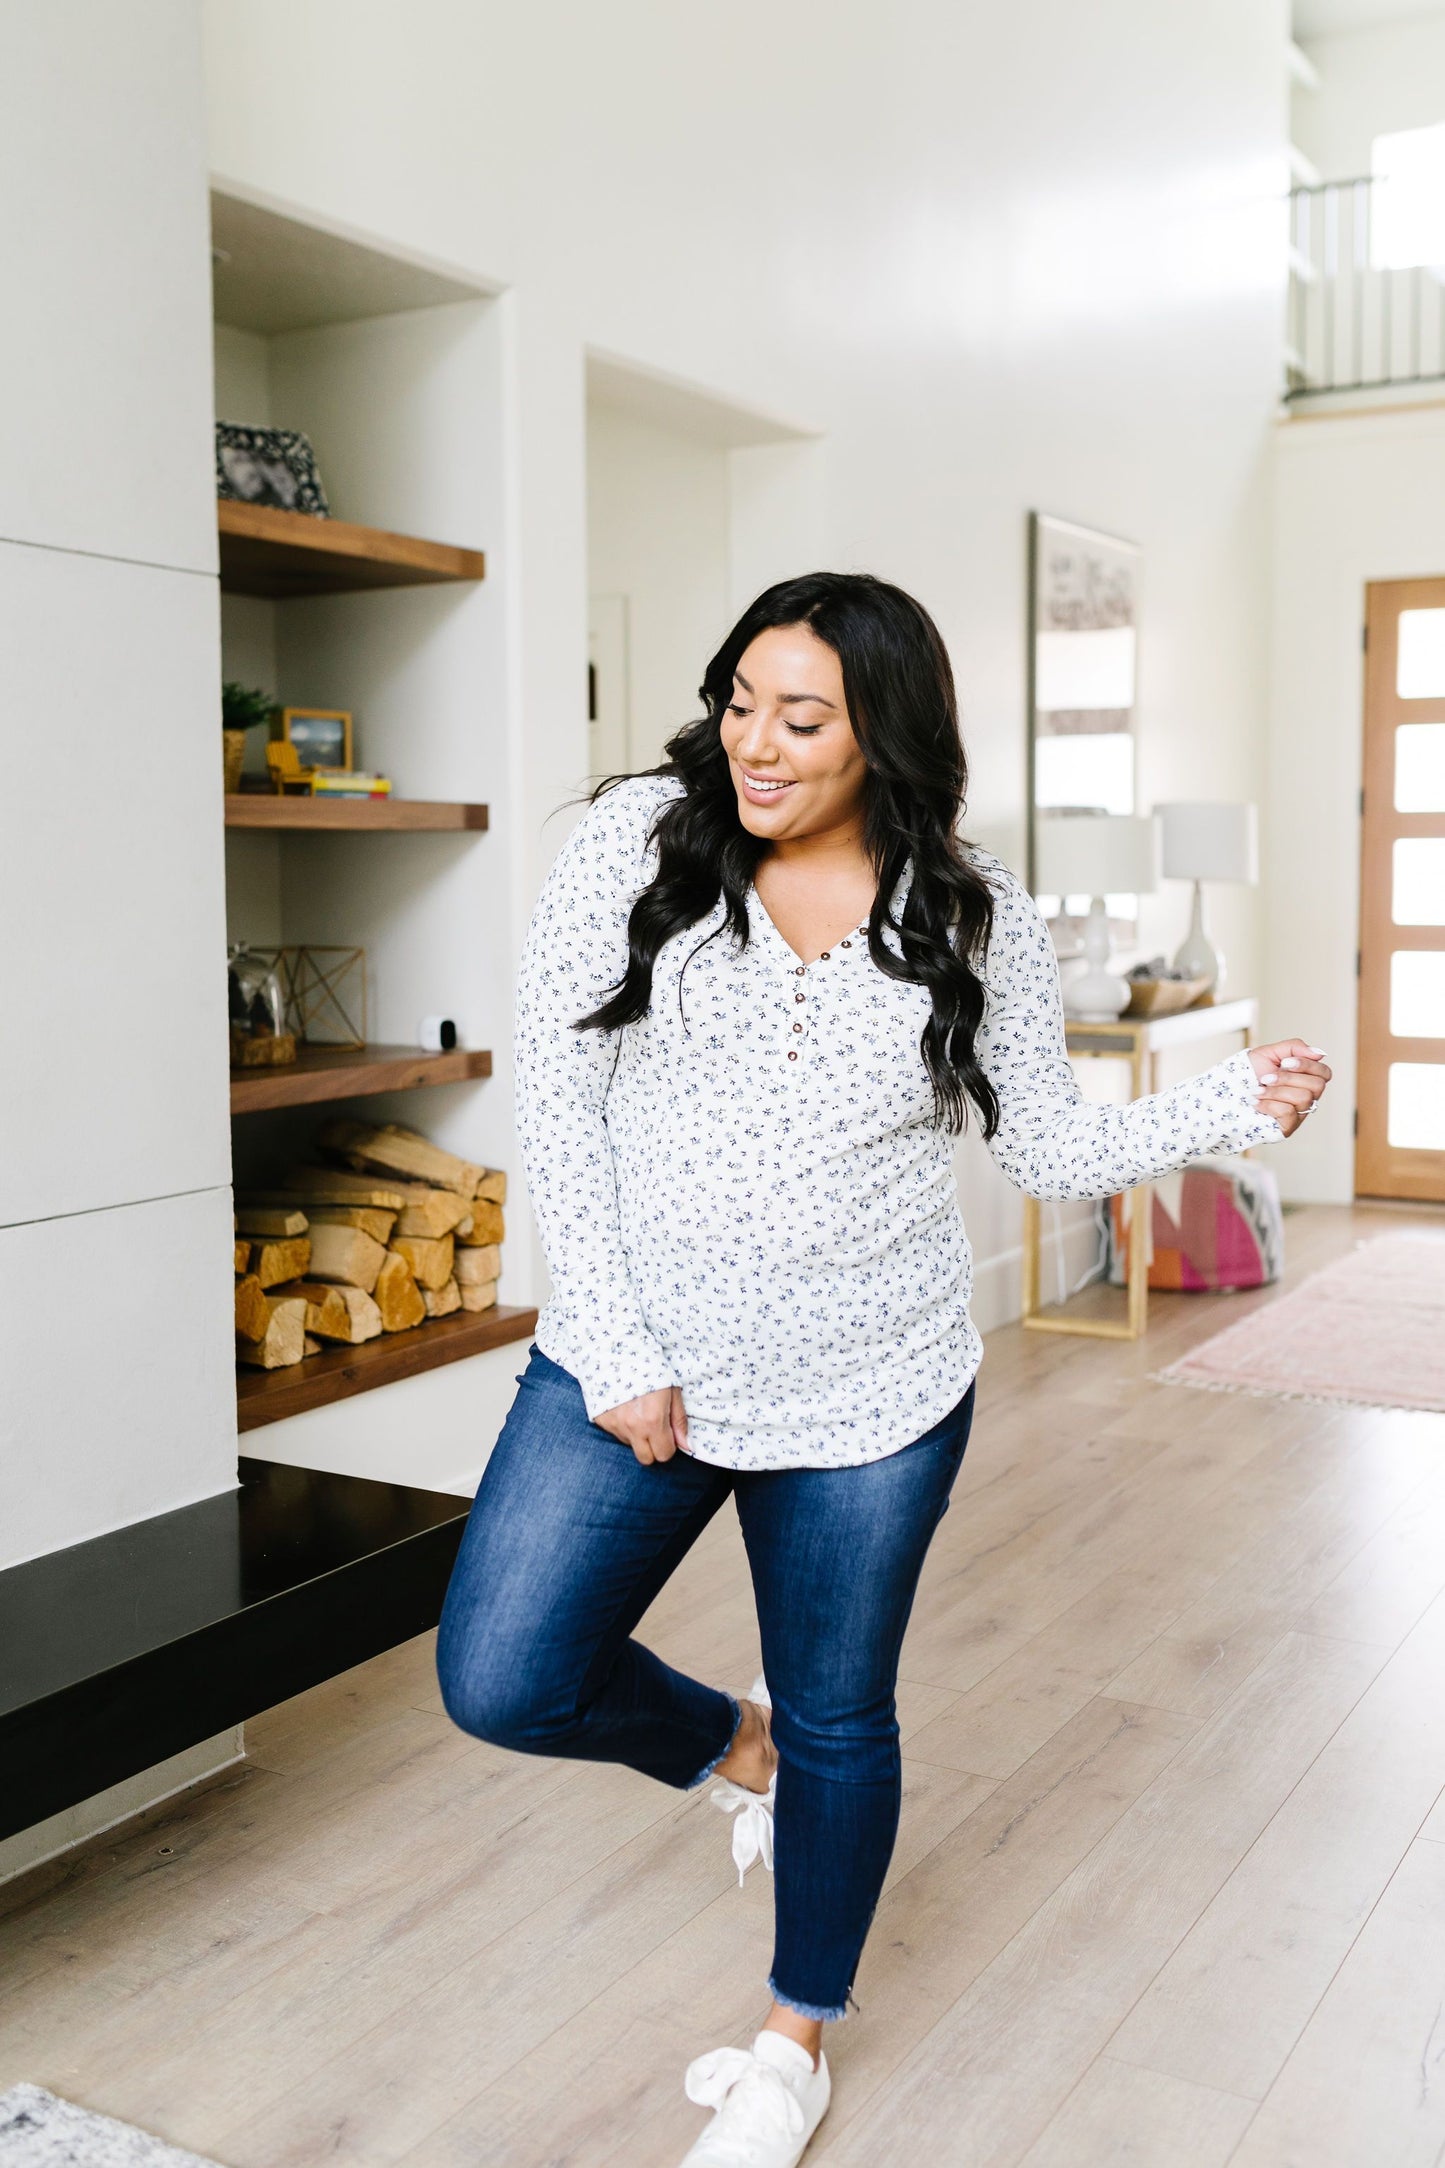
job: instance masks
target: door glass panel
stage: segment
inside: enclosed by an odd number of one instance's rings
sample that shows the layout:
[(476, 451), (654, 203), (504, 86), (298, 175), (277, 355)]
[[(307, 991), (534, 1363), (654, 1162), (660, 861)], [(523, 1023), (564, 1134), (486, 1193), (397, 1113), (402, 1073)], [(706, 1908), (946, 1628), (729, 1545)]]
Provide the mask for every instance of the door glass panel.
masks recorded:
[(1445, 810), (1445, 722), (1401, 725), (1395, 733), (1395, 769), (1394, 802), (1396, 811), (1433, 812)]
[(1445, 925), (1445, 837), (1439, 838), (1399, 838), (1393, 844), (1392, 913), (1394, 923), (1402, 925)]
[(1390, 993), (1390, 1032), (1395, 1038), (1445, 1038), (1445, 951), (1396, 951), (1391, 958)]
[(1399, 698), (1432, 698), (1445, 696), (1445, 608), (1402, 610), (1398, 620), (1396, 691)]
[(1401, 1149), (1445, 1150), (1445, 1064), (1399, 1063), (1389, 1066), (1387, 1131), (1389, 1147)]

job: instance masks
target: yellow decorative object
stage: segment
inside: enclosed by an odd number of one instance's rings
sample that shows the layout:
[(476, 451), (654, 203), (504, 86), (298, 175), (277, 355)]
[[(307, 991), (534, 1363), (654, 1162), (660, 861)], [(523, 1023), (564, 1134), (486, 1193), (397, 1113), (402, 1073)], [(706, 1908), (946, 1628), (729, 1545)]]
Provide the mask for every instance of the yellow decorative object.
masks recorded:
[(302, 768), (294, 745), (285, 740), (275, 740), (266, 745), (266, 756), (268, 772), (275, 794), (284, 795), (288, 792), (314, 795), (315, 778), (318, 772), (314, 767)]

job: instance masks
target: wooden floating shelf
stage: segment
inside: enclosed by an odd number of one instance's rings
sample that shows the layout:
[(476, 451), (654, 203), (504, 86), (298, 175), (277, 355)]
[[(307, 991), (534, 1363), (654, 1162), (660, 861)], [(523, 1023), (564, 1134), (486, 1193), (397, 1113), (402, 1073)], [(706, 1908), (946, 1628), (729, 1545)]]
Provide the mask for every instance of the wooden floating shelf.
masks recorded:
[(461, 1050), (432, 1053), (402, 1046), (373, 1045), (359, 1049), (302, 1045), (294, 1062), (272, 1068), (232, 1069), (230, 1086), (231, 1114), (237, 1115), (283, 1107), (316, 1104), (350, 1097), (483, 1078), (492, 1074), (492, 1057), (488, 1050)]
[(273, 599), (328, 595), (386, 588), (481, 581), (485, 573), (484, 553), (332, 519), (225, 499), (218, 501), (221, 592)]
[(244, 1432), (509, 1343), (529, 1339), (537, 1322), (537, 1308), (496, 1305), (484, 1312), (456, 1314), (355, 1346), (338, 1346), (276, 1371), (242, 1370), (237, 1374), (237, 1430)]
[(256, 793), (229, 794), (224, 799), (226, 828), (298, 832), (375, 832), (452, 833), (485, 831), (490, 823), (486, 804), (380, 798), (332, 798)]

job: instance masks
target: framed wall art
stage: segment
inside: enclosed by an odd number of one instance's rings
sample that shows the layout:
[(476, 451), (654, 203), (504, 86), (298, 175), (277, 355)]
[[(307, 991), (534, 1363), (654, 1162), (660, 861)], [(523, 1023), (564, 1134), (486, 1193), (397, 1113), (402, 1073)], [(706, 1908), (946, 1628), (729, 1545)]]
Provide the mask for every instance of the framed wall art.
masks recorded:
[(328, 518), (329, 506), (309, 437), (298, 431), (217, 422), (215, 426), (216, 487), (219, 498), (273, 507)]
[(290, 744), (295, 748), (300, 766), (349, 771), (353, 769), (353, 721), (351, 712), (286, 707), (274, 712), (272, 739)]

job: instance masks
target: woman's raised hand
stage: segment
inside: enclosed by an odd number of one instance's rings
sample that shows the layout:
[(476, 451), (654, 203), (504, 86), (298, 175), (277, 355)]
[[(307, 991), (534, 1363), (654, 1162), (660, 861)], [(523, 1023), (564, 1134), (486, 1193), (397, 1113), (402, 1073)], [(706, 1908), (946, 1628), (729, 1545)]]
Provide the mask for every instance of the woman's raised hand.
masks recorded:
[(593, 1418), (597, 1424), (629, 1447), (642, 1465), (668, 1461), (676, 1451), (687, 1451), (687, 1418), (680, 1389), (672, 1386), (646, 1393), (606, 1411)]
[(1290, 1039), (1249, 1049), (1250, 1060), (1263, 1089), (1258, 1102), (1259, 1110), (1273, 1116), (1288, 1136), (1314, 1108), (1333, 1074), (1323, 1057), (1323, 1051), (1298, 1040)]

